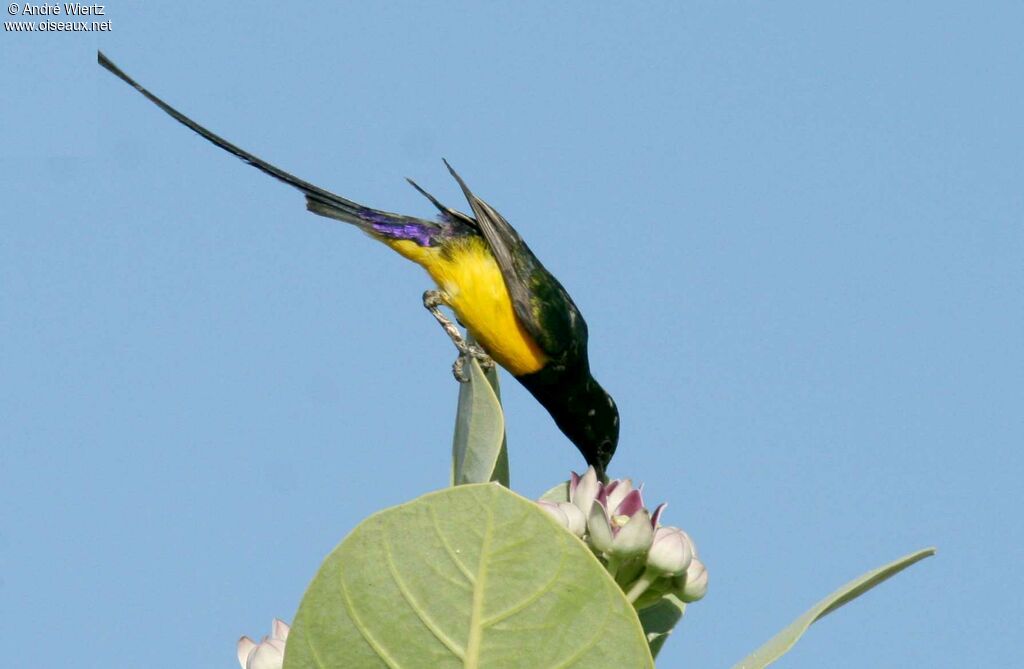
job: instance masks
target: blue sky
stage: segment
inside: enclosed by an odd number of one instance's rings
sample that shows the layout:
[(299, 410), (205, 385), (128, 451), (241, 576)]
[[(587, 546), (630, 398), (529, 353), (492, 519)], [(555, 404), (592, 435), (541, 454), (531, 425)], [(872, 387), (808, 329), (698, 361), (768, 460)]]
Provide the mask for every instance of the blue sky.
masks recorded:
[[(611, 472), (644, 480), (649, 502), (670, 501), (665, 520), (691, 532), (710, 571), (711, 587), (663, 652), (663, 666), (728, 667), (832, 589), (863, 571), (917, 548), (936, 544), (940, 553), (818, 624), (779, 667), (1009, 666), (1019, 659), (1021, 527), (1024, 161), (1022, 7), (1017, 3), (657, 3), (609, 8), (587, 3), (347, 3), (308, 5), (108, 4), (109, 34), (1, 34), (4, 208), (0, 245), (0, 637), (9, 666), (152, 667), (232, 667), (237, 636), (265, 634), (274, 615), (290, 619), (320, 560), (364, 516), (446, 484), (455, 395), (451, 346), (419, 303), (427, 275), (352, 229), (305, 213), (301, 196), (198, 139), (95, 64), (96, 47), (159, 95), (243, 147), (325, 188), (388, 210), (429, 216), (431, 207), (402, 181), (408, 175), (456, 207), (462, 199), (440, 163), (444, 156), (508, 218), (573, 295), (590, 324), (592, 367), (622, 411), (622, 438)], [(514, 489), (535, 496), (582, 463), (544, 411), (507, 375), (504, 384)]]

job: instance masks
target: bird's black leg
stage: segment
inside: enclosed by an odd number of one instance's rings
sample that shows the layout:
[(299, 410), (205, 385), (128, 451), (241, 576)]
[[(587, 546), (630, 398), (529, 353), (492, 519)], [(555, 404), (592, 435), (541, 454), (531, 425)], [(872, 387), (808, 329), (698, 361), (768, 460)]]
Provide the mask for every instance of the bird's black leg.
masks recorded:
[(455, 324), (441, 312), (440, 307), (449, 305), (443, 292), (438, 290), (426, 290), (423, 295), (423, 304), (439, 323), (448, 335), (459, 352), (459, 356), (453, 364), (453, 374), (458, 381), (463, 383), (469, 380), (464, 369), (466, 358), (475, 358), (485, 370), (494, 366), (494, 362), (487, 353), (478, 346), (467, 342)]

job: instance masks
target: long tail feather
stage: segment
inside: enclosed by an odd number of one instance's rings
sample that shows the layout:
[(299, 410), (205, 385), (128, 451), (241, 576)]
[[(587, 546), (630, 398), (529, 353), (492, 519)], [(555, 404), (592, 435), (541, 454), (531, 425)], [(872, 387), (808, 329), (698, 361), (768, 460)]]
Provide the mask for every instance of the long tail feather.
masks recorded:
[(125, 73), (99, 50), (97, 56), (98, 63), (143, 95), (170, 116), (208, 141), (241, 159), (264, 173), (301, 191), (306, 195), (308, 209), (314, 213), (357, 225), (365, 229), (387, 217), (398, 219), (408, 218), (397, 214), (375, 210), (328, 191), (291, 174), (263, 160), (214, 133), (180, 112), (152, 93)]

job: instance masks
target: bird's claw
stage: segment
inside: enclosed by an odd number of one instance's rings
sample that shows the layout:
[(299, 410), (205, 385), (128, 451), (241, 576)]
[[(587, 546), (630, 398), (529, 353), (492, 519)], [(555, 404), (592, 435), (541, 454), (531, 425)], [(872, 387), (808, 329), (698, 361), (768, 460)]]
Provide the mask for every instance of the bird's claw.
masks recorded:
[(474, 359), (478, 362), (482, 369), (486, 371), (494, 368), (495, 364), (492, 358), (476, 345), (464, 343), (465, 350), (460, 349), (460, 353), (454, 362), (452, 368), (453, 374), (456, 380), (461, 383), (469, 382), (470, 378), (465, 368), (467, 360)]
[(483, 369), (488, 370), (494, 367), (494, 361), (481, 347), (466, 340), (453, 322), (440, 311), (440, 306), (448, 304), (443, 292), (437, 290), (426, 290), (423, 295), (423, 303), (443, 328), (459, 352), (459, 355), (452, 367), (453, 374), (457, 381), (464, 383), (470, 381), (465, 369), (466, 360), (471, 358), (477, 360)]

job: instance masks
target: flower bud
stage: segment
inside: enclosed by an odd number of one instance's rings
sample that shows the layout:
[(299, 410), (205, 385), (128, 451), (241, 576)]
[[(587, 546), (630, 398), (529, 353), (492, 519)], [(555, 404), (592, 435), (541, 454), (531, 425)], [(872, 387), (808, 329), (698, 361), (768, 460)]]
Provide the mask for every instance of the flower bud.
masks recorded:
[(601, 503), (596, 501), (592, 503), (587, 519), (587, 527), (590, 545), (598, 552), (606, 554), (611, 552), (614, 536), (613, 531), (606, 513)]
[(586, 531), (587, 526), (585, 514), (575, 505), (570, 502), (560, 502), (559, 506), (565, 514), (568, 520), (567, 528), (577, 537), (583, 537)]
[(266, 637), (258, 644), (245, 635), (239, 639), (237, 646), (238, 659), (242, 669), (282, 669), (286, 642), (290, 627), (280, 619), (274, 619), (272, 626), (272, 634)]
[(639, 509), (631, 517), (621, 516), (610, 518), (601, 501), (595, 501), (587, 520), (590, 544), (598, 553), (622, 559), (643, 555), (651, 545), (654, 533), (649, 512), (645, 509)]
[(708, 585), (708, 576), (707, 571), (703, 563), (695, 557), (691, 561), (685, 572), (680, 578), (685, 578), (682, 583), (682, 587), (677, 591), (679, 596), (684, 602), (691, 603), (700, 600), (705, 596)]
[(585, 517), (589, 515), (594, 501), (602, 489), (602, 484), (597, 477), (596, 472), (591, 465), (582, 477), (578, 476), (573, 472), (570, 480), (569, 497), (570, 501), (578, 507)]
[(565, 512), (557, 503), (545, 500), (540, 500), (536, 502), (540, 508), (546, 512), (561, 525), (567, 528), (569, 522)]
[(638, 511), (644, 508), (644, 504), (641, 491), (637, 488), (626, 493), (617, 504), (612, 505), (610, 496), (607, 499), (606, 506), (611, 516), (620, 516), (631, 517)]
[(668, 576), (673, 576), (683, 573), (689, 566), (693, 558), (693, 551), (691, 542), (687, 534), (678, 528), (672, 527), (660, 527), (655, 530), (652, 544), (647, 556), (647, 565), (652, 568)]
[(614, 479), (603, 487), (607, 496), (607, 507), (611, 510), (617, 509), (619, 505), (628, 494), (633, 491), (632, 479), (627, 478), (625, 479)]
[(611, 552), (618, 557), (626, 558), (644, 554), (651, 547), (654, 535), (650, 514), (646, 509), (642, 508), (635, 512), (614, 536)]
[(573, 504), (569, 502), (562, 502), (556, 503), (543, 500), (537, 502), (540, 507), (550, 515), (561, 525), (565, 527), (577, 537), (582, 537), (586, 530), (586, 519), (582, 512)]
[(642, 493), (643, 486), (634, 487), (631, 478), (614, 479), (605, 483), (598, 478), (592, 466), (581, 476), (572, 471), (568, 488), (569, 502), (541, 501), (540, 506), (561, 524), (586, 542), (623, 589), (628, 599), (639, 608), (653, 604), (670, 592), (687, 602), (697, 601), (706, 594), (708, 578), (705, 567), (697, 558), (697, 549), (688, 535), (677, 527), (660, 527), (660, 519), (666, 507), (663, 502), (651, 513), (645, 506)]

